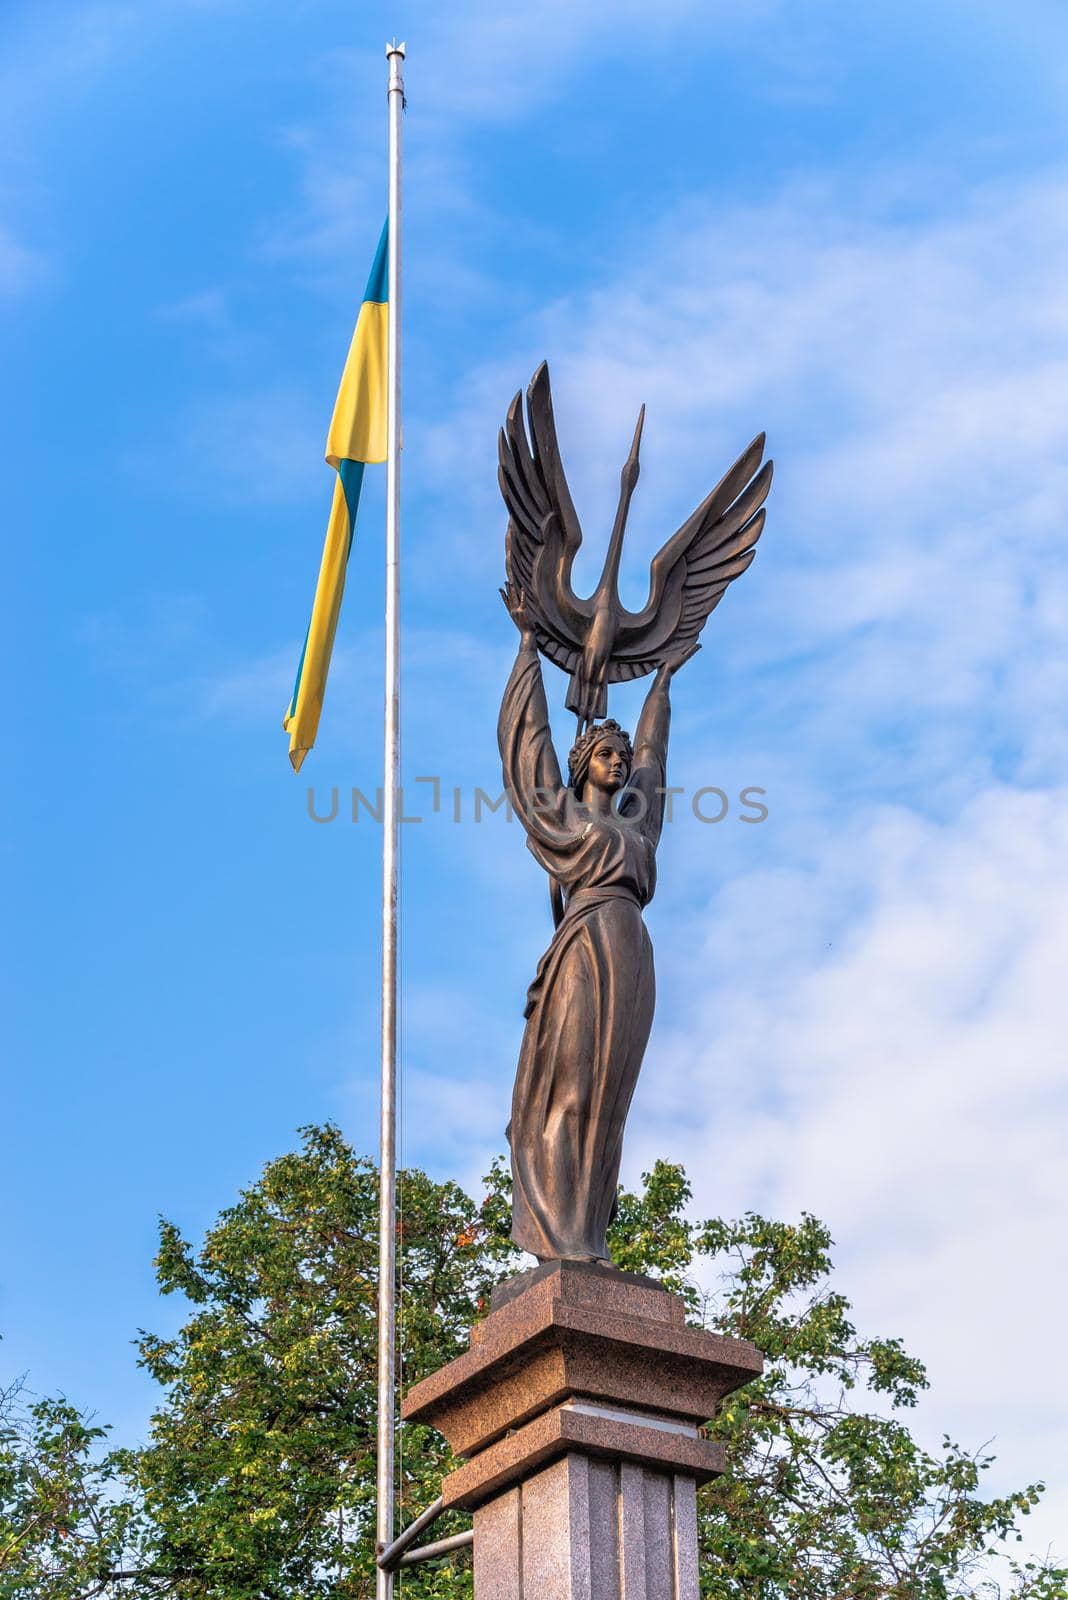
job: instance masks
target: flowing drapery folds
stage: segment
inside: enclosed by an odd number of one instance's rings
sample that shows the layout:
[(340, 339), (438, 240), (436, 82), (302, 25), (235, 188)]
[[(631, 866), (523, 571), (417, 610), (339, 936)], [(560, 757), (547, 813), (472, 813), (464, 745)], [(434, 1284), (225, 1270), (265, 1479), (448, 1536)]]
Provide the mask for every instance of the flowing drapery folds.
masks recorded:
[(383, 228), (340, 383), (327, 438), (325, 459), (336, 471), (333, 499), (309, 626), (301, 654), (293, 694), (282, 725), (290, 737), (289, 757), (296, 772), (315, 742), (345, 581), (346, 569), (356, 521), (365, 464), (381, 463), (387, 458), (388, 225)]

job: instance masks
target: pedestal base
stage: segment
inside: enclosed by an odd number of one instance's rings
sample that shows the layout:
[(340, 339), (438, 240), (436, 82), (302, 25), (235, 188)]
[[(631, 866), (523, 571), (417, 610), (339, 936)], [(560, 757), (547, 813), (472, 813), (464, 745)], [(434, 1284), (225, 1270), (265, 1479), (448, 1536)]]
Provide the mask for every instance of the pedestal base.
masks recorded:
[(438, 1428), (465, 1463), (443, 1480), (443, 1505), (474, 1511), (475, 1600), (698, 1600), (696, 1485), (724, 1470), (720, 1447), (703, 1436), (702, 1424), (714, 1416), (723, 1396), (761, 1373), (764, 1361), (753, 1345), (686, 1327), (684, 1302), (651, 1281), (593, 1264), (558, 1261), (495, 1290), (490, 1315), (473, 1329), (469, 1351), (409, 1391), (401, 1415)]
[(692, 1476), (659, 1472), (625, 1461), (615, 1462), (571, 1452), (475, 1510), (474, 1579), (476, 1600), (698, 1600), (696, 1482)]

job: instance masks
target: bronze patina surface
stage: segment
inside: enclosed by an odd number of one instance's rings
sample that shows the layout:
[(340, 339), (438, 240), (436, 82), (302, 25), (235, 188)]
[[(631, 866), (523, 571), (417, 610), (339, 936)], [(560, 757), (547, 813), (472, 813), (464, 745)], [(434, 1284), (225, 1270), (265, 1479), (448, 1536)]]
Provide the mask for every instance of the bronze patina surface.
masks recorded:
[[(569, 578), (581, 536), (558, 449), (547, 367), (541, 366), (528, 389), (529, 441), (517, 395), (501, 434), (499, 478), (509, 514), (504, 601), (520, 635), (518, 654), (502, 699), (497, 731), (505, 784), (534, 856), (549, 875), (557, 927), (527, 994), (525, 1029), (514, 1088), (509, 1136), (513, 1179), (513, 1239), (540, 1260), (607, 1261), (606, 1233), (614, 1208), (626, 1118), (648, 1041), (656, 999), (653, 951), (642, 915), (655, 890), (657, 849), (663, 824), (672, 677), (698, 648), (698, 635), (731, 581), (749, 566), (762, 529), (772, 463), (761, 464), (765, 439), (760, 435), (653, 561), (648, 602), (640, 613), (629, 613), (619, 601), (617, 578), (627, 512), (638, 474), (639, 417), (602, 578), (590, 600), (576, 598)], [(567, 701), (579, 721), (565, 780), (552, 740), (539, 651), (572, 676)], [(606, 714), (608, 684), (655, 672), (633, 738)]]

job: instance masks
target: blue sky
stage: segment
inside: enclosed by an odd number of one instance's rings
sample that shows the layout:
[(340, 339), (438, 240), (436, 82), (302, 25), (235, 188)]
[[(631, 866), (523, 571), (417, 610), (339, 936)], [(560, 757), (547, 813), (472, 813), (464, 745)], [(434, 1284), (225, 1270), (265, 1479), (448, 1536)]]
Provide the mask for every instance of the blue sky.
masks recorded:
[[(281, 727), (330, 502), (324, 427), (385, 206), (385, 38), (406, 37), (405, 775), (497, 791), (494, 718), (514, 639), (498, 600), (504, 520), (494, 480), (495, 431), (511, 396), (548, 357), (572, 488), (598, 561), (638, 403), (650, 406), (623, 588), (636, 601), (648, 559), (761, 426), (778, 465), (767, 532), (754, 567), (720, 607), (675, 692), (674, 781), (767, 789), (768, 822), (669, 828), (650, 925), (658, 955), (659, 1011), (625, 1158), (631, 1180), (659, 1153), (688, 1161), (703, 1211), (814, 1209), (833, 1226), (846, 1290), (876, 1331), (904, 1334), (933, 1367), (929, 1427), (998, 1449), (1006, 1483), (1048, 1474), (1056, 1497), (1035, 1530), (1039, 1544), (1063, 1526), (1068, 1417), (1003, 1355), (1005, 1326), (1046, 1348), (1063, 1313), (1063, 1187), (1057, 1181), (1068, 904), (1068, 568), (1063, 537), (1068, 349), (1067, 18), (1055, 4), (705, 4), (382, 5), (166, 0), (156, 4), (8, 5), (0, 29), (5, 174), (0, 185), (0, 266), (8, 543), (7, 1036), (0, 1362), (41, 1389), (62, 1388), (136, 1438), (153, 1397), (128, 1344), (138, 1326), (171, 1327), (181, 1308), (157, 1300), (150, 1263), (159, 1211), (195, 1235), (304, 1123), (333, 1116), (368, 1151), (377, 1125), (377, 831), (366, 822), (311, 823), (305, 796), (379, 782), (382, 482), (369, 473), (320, 744), (295, 780)], [(514, 826), (444, 814), (406, 829), (404, 881), (404, 1158), (473, 1183), (502, 1142), (524, 990), (549, 930), (544, 888)]]

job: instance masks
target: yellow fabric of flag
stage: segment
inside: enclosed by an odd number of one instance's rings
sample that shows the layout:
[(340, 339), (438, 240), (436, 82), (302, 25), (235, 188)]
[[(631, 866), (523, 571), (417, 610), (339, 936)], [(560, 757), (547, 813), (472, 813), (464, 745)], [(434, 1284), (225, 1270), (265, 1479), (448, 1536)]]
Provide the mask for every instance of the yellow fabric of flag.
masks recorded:
[(343, 371), (327, 438), (326, 461), (337, 471), (331, 510), (311, 615), (290, 704), (282, 723), (290, 738), (289, 756), (295, 772), (299, 770), (317, 735), (359, 503), (365, 465), (387, 460), (388, 260), (388, 223), (383, 229)]

